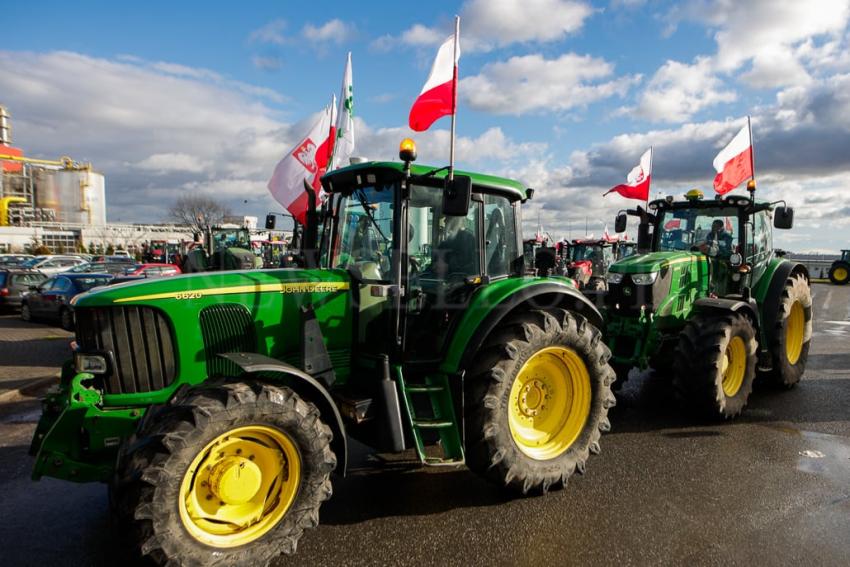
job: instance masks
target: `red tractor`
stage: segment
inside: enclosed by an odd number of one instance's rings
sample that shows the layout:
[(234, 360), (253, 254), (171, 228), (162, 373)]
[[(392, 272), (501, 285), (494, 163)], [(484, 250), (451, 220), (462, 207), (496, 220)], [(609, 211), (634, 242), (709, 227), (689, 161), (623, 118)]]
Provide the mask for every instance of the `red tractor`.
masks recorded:
[(622, 244), (623, 251), (630, 249), (631, 243), (622, 242), (615, 238), (601, 239), (574, 239), (569, 246), (569, 263), (567, 269), (567, 275), (576, 281), (580, 289), (590, 291), (607, 289), (607, 275), (608, 267), (620, 257), (620, 248)]

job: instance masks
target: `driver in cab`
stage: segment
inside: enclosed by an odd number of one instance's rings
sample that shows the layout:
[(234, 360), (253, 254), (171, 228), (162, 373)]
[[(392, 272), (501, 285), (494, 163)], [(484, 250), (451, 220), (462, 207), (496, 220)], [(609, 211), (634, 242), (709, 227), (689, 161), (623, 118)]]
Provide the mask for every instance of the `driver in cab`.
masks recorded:
[(712, 222), (711, 231), (706, 235), (706, 239), (698, 245), (700, 251), (711, 256), (715, 256), (719, 255), (726, 256), (731, 255), (733, 239), (731, 234), (725, 230), (724, 221), (717, 219)]

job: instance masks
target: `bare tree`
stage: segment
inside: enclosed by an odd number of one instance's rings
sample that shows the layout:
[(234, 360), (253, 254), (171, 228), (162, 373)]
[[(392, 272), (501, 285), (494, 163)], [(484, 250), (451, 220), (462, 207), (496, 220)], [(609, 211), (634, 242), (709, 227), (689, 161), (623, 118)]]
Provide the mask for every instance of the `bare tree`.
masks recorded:
[(212, 198), (199, 195), (180, 196), (169, 211), (168, 218), (179, 224), (192, 227), (195, 232), (202, 232), (206, 226), (211, 225), (221, 224), (226, 216), (231, 215), (228, 207)]

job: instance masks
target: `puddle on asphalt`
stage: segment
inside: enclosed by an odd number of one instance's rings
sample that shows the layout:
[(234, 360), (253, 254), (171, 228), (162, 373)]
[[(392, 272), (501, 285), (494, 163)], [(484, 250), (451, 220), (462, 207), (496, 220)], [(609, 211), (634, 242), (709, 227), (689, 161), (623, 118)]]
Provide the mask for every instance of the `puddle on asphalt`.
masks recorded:
[(850, 439), (841, 436), (807, 431), (798, 431), (804, 442), (804, 449), (799, 451), (797, 459), (797, 469), (804, 472), (820, 475), (840, 485), (846, 486), (850, 485)]
[(41, 408), (36, 408), (23, 412), (13, 413), (0, 419), (0, 423), (11, 424), (37, 423), (41, 415)]

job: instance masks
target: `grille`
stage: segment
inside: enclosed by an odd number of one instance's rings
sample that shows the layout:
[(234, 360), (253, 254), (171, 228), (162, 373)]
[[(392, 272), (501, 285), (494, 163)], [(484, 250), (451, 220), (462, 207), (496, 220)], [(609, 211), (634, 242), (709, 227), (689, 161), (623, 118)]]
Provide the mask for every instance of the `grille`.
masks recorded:
[(246, 307), (240, 304), (225, 303), (206, 307), (200, 313), (200, 325), (205, 348), (207, 371), (209, 376), (227, 377), (236, 376), (242, 373), (241, 369), (234, 363), (217, 355), (221, 353), (244, 352), (256, 352), (256, 334), (251, 314)]
[(172, 331), (164, 314), (150, 307), (113, 307), (81, 308), (75, 311), (77, 342), (82, 352), (109, 352), (113, 355), (111, 372), (104, 380), (104, 390), (109, 394), (140, 393), (159, 390), (170, 385), (176, 377), (176, 358)]

